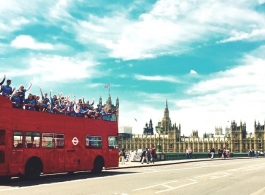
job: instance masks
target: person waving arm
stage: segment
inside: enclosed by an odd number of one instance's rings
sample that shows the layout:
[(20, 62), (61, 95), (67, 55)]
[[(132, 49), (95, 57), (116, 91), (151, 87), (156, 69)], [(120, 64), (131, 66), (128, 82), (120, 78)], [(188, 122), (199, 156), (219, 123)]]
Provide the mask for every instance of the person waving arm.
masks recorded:
[(4, 78), (3, 79), (0, 83), (1, 86), (4, 82), (6, 78), (6, 75), (4, 73)]

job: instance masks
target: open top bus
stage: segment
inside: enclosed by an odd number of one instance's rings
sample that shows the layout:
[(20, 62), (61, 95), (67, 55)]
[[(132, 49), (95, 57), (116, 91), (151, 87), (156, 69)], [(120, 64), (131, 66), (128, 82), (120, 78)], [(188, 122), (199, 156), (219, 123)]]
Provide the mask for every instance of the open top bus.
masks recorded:
[(67, 172), (83, 171), (90, 170), (95, 173), (100, 173), (104, 167), (118, 167), (118, 126), (115, 113), (104, 115), (99, 119), (89, 118), (82, 118), (56, 114), (12, 108), (12, 104), (10, 100), (0, 95), (0, 177), (24, 176), (32, 179), (37, 177), (41, 174)]

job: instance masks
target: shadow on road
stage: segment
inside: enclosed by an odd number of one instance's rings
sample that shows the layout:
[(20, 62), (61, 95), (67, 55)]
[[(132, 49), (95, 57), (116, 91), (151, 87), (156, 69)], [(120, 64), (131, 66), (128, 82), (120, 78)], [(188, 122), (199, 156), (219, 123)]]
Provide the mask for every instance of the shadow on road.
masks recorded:
[(0, 186), (17, 187), (23, 187), (36, 186), (44, 184), (60, 183), (61, 182), (73, 181), (86, 179), (95, 178), (100, 178), (108, 176), (113, 176), (127, 174), (138, 173), (136, 172), (119, 172), (114, 170), (112, 171), (107, 170), (109, 171), (103, 171), (102, 173), (98, 174), (94, 174), (90, 172), (78, 172), (70, 174), (66, 173), (52, 174), (41, 175), (37, 180), (23, 180), (19, 178), (12, 178), (11, 180), (5, 181), (0, 181)]

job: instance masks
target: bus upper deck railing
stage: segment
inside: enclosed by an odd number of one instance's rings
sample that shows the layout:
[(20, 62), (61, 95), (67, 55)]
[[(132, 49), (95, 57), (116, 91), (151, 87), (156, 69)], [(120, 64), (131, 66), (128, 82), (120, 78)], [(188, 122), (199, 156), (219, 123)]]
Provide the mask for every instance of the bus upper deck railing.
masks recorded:
[(59, 115), (62, 115), (75, 117), (82, 118), (90, 118), (99, 120), (110, 121), (114, 122), (117, 121), (116, 112), (105, 113), (103, 114), (99, 113), (98, 115), (95, 115), (95, 112), (92, 112), (92, 115), (84, 113), (77, 113), (61, 112), (63, 113), (49, 112), (39, 111), (31, 110), (27, 110), (19, 108), (16, 108), (12, 107), (12, 102), (8, 99), (0, 95), (0, 107), (4, 107), (2, 106), (12, 109), (20, 109), (25, 111), (26, 112), (28, 111), (32, 112), (32, 111), (44, 113)]

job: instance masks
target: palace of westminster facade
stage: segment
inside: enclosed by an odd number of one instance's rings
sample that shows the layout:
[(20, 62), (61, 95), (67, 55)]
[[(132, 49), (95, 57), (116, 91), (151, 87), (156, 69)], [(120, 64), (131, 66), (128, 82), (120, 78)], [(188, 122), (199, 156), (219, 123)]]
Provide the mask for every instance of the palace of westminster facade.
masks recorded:
[(254, 122), (254, 134), (250, 133), (248, 134), (246, 130), (246, 123), (240, 122), (239, 126), (235, 121), (231, 121), (230, 127), (226, 128), (224, 135), (221, 127), (215, 127), (215, 134), (205, 134), (201, 137), (198, 136), (198, 131), (194, 129), (189, 137), (181, 135), (181, 125), (172, 124), (169, 115), (168, 105), (166, 101), (166, 106), (164, 110), (164, 115), (161, 122), (159, 122), (155, 128), (157, 133), (155, 135), (153, 132), (154, 128), (153, 127), (152, 121), (151, 119), (148, 125), (147, 122), (142, 134), (130, 134), (132, 135), (119, 134), (119, 149), (124, 148), (128, 151), (136, 151), (139, 149), (150, 148), (153, 146), (161, 148), (161, 152), (185, 152), (187, 148), (192, 148), (193, 152), (207, 152), (211, 148), (215, 148), (216, 150), (220, 148), (228, 148), (230, 152), (237, 153), (247, 153), (251, 149), (257, 150), (261, 151), (265, 149), (264, 147), (265, 141), (265, 134), (264, 125), (260, 125), (260, 123)]

